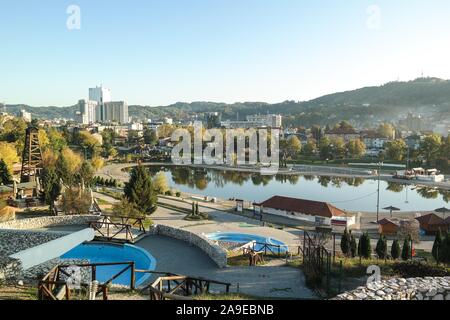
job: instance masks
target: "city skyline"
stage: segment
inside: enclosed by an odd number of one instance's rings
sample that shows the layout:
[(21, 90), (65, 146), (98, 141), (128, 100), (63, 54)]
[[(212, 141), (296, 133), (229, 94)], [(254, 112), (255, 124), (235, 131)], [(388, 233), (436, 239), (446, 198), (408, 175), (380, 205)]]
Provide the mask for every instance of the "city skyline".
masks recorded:
[[(180, 1), (136, 1), (133, 6), (103, 1), (90, 2), (81, 0), (75, 3), (51, 1), (41, 4), (19, 1), (1, 4), (0, 17), (0, 38), (6, 50), (0, 51), (0, 71), (4, 76), (0, 86), (0, 101), (9, 104), (27, 104), (33, 106), (70, 106), (86, 96), (84, 88), (101, 84), (114, 90), (114, 100), (127, 100), (130, 105), (166, 106), (177, 102), (209, 101), (229, 103), (251, 101), (274, 103), (288, 100), (305, 101), (331, 93), (378, 85), (397, 80), (411, 80), (422, 75), (450, 79), (450, 66), (445, 63), (450, 51), (443, 31), (450, 30), (450, 23), (446, 16), (450, 5), (447, 1), (437, 0), (432, 3), (419, 0), (411, 1), (349, 1), (345, 5), (334, 1), (267, 1), (263, 3), (252, 0), (237, 4), (224, 1), (211, 2), (199, 0), (188, 3)], [(76, 5), (80, 12), (79, 29), (70, 29), (68, 25), (76, 13), (70, 5)]]

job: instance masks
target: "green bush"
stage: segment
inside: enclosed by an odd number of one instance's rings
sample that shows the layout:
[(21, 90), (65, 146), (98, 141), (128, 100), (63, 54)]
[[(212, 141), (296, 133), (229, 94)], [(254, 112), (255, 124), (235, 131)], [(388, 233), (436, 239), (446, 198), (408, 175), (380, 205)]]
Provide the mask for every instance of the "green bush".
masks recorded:
[(394, 240), (391, 249), (391, 255), (392, 259), (396, 260), (397, 259), (400, 257), (400, 247), (399, 242), (398, 240)]
[(350, 252), (350, 237), (347, 228), (345, 228), (343, 235), (342, 234), (340, 245), (342, 253), (346, 256), (348, 256)]
[(379, 239), (377, 243), (376, 248), (375, 250), (379, 259), (385, 259), (387, 255), (387, 243), (386, 239), (384, 235), (380, 235)]
[(408, 238), (405, 238), (404, 242), (401, 256), (404, 261), (406, 261), (410, 259), (411, 257), (411, 244), (410, 246), (411, 241), (410, 237), (406, 237)]

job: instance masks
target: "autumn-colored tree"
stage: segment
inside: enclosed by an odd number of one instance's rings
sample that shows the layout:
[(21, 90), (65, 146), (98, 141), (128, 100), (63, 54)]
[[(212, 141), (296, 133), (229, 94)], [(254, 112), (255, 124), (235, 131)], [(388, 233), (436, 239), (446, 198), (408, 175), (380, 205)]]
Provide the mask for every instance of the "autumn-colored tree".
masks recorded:
[(405, 157), (407, 150), (407, 145), (403, 139), (398, 139), (396, 140), (390, 141), (386, 143), (386, 154), (389, 159), (397, 161), (402, 161)]
[(3, 160), (8, 168), (9, 172), (12, 173), (12, 168), (14, 164), (20, 161), (20, 159), (18, 155), (15, 147), (13, 143), (0, 142), (0, 159)]
[(359, 139), (355, 139), (348, 142), (347, 145), (348, 154), (352, 157), (360, 157), (364, 155), (366, 151), (366, 146), (363, 141)]
[(156, 193), (163, 195), (169, 190), (169, 187), (166, 176), (163, 172), (160, 172), (154, 177), (153, 182), (153, 187)]
[(96, 170), (101, 170), (99, 169), (103, 168), (104, 164), (104, 160), (100, 157), (94, 157), (91, 161), (91, 163), (92, 167)]

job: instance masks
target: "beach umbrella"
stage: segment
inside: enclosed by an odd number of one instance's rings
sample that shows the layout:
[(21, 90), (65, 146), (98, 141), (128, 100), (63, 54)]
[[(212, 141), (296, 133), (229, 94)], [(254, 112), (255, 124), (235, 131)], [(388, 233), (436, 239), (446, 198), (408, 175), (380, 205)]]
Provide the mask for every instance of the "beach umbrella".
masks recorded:
[(442, 213), (443, 215), (443, 219), (445, 219), (445, 214), (448, 212), (450, 212), (450, 209), (445, 207), (437, 209), (434, 211), (437, 213)]
[(392, 219), (392, 215), (393, 211), (401, 211), (401, 209), (400, 208), (396, 208), (396, 207), (391, 206), (389, 207), (383, 208), (383, 210), (388, 210), (390, 211), (390, 215)]

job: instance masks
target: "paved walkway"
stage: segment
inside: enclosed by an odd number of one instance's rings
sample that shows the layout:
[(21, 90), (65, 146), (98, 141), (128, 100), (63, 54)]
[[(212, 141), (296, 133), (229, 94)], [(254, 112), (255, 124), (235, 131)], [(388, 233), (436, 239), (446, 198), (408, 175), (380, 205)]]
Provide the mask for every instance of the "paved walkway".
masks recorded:
[[(222, 269), (218, 269), (213, 261), (199, 249), (184, 242), (161, 236), (151, 235), (139, 241), (136, 245), (148, 250), (157, 260), (157, 270), (162, 271), (207, 278), (213, 280), (227, 282), (232, 284), (230, 292), (238, 292), (259, 297), (282, 298), (310, 299), (315, 297), (313, 292), (306, 287), (303, 274), (298, 268), (270, 266), (246, 267), (229, 267)], [(212, 286), (210, 290), (218, 292), (224, 287), (216, 286)]]

